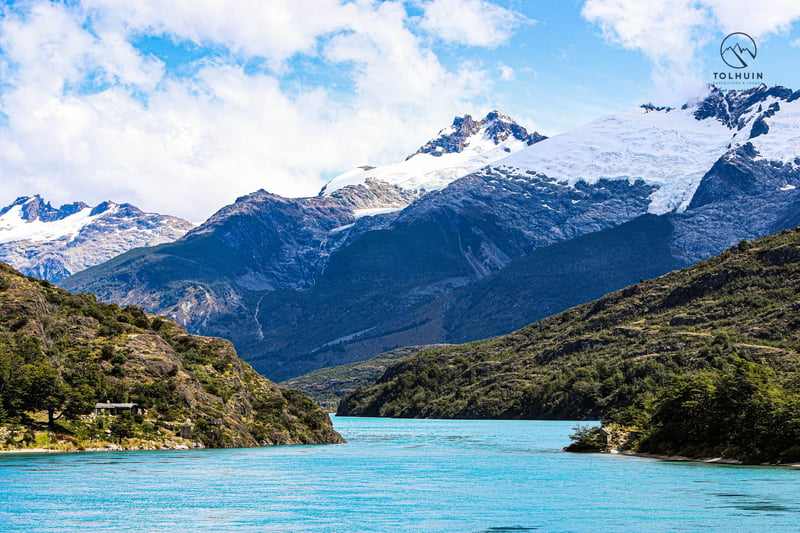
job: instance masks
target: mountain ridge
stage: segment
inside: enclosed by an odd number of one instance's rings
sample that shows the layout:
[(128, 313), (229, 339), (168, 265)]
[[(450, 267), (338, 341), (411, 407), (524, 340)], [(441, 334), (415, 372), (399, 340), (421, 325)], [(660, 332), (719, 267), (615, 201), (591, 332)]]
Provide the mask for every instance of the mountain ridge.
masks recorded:
[(380, 180), (403, 189), (423, 193), (442, 189), (455, 180), (513, 153), (547, 138), (537, 132), (531, 133), (508, 116), (494, 110), (478, 121), (474, 120), (470, 114), (456, 117), (451, 126), (439, 131), (437, 135), (401, 162), (377, 167), (364, 165), (339, 175), (328, 181), (320, 192), (320, 196), (329, 195), (346, 186), (362, 184), (367, 179)]
[[(399, 346), (461, 342), (499, 334), (600, 295), (587, 289), (585, 267), (602, 273), (598, 289), (606, 293), (643, 277), (655, 276), (712, 256), (739, 241), (765, 235), (792, 225), (800, 205), (797, 151), (790, 141), (797, 132), (797, 93), (782, 87), (762, 87), (729, 95), (711, 89), (707, 97), (681, 109), (644, 106), (598, 120), (578, 130), (538, 142), (436, 190), (415, 196), (378, 179), (344, 187), (330, 194), (306, 199), (285, 199), (263, 192), (228, 207), (181, 241), (150, 251), (133, 252), (64, 281), (71, 290), (95, 290), (104, 300), (141, 305), (173, 316), (190, 329), (232, 338), (243, 356), (265, 374), (280, 381), (317, 368), (362, 360)], [(487, 317), (477, 297), (490, 294), (489, 307), (498, 311)], [(768, 126), (768, 132), (751, 138), (751, 132), (760, 119)], [(619, 256), (596, 252), (607, 241)], [(515, 281), (510, 273), (531, 282), (526, 286)], [(382, 202), (393, 202), (390, 208), (377, 208)], [(504, 300), (517, 305), (501, 307)]]
[(131, 204), (106, 201), (92, 207), (83, 202), (66, 203), (56, 210), (38, 194), (18, 198), (8, 206), (0, 209), (0, 259), (29, 274), (56, 282), (70, 275), (105, 261), (130, 249), (143, 246), (151, 246), (178, 239), (194, 226), (180, 218), (144, 212)]
[(598, 418), (633, 407), (643, 407), (650, 391), (668, 381), (666, 373), (690, 373), (697, 370), (730, 369), (739, 358), (769, 365), (788, 380), (800, 370), (800, 323), (796, 318), (800, 257), (800, 227), (748, 242), (744, 241), (712, 258), (650, 280), (644, 280), (526, 326), (510, 334), (491, 339), (421, 352), (391, 365), (374, 385), (359, 390), (342, 400), (339, 415), (456, 418)]

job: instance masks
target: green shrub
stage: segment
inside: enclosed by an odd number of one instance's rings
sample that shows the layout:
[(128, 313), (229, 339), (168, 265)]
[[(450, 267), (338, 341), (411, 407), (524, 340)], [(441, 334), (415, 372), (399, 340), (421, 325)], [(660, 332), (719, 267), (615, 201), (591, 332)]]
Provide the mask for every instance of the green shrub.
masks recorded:
[(123, 413), (114, 418), (109, 427), (112, 436), (120, 443), (123, 439), (131, 438), (136, 436), (136, 425), (134, 420), (129, 413)]

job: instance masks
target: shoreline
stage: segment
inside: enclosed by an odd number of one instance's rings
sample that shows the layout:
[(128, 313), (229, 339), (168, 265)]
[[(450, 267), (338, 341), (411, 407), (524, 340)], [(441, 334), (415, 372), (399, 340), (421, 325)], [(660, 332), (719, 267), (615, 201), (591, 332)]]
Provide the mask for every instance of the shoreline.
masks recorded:
[(696, 458), (674, 455), (670, 456), (666, 455), (652, 454), (628, 450), (610, 449), (612, 450), (597, 452), (600, 453), (606, 453), (614, 455), (622, 455), (641, 458), (652, 459), (668, 462), (681, 462), (734, 466), (755, 467), (774, 467), (800, 469), (800, 463), (791, 463), (781, 464), (769, 463), (751, 464), (738, 460), (719, 457), (713, 458)]
[(24, 454), (28, 453), (33, 454), (61, 453), (68, 453), (68, 450), (57, 450), (41, 448), (17, 448), (19, 449), (4, 450), (0, 450), (0, 455), (5, 454)]
[(134, 448), (121, 446), (107, 447), (109, 446), (76, 449), (22, 448), (6, 449), (0, 450), (0, 456), (5, 455), (33, 454), (37, 455), (48, 454), (86, 453), (109, 452), (125, 452), (148, 451), (175, 451), (199, 449), (204, 449), (204, 446), (193, 446), (180, 445), (172, 447), (150, 447), (142, 448), (136, 447)]

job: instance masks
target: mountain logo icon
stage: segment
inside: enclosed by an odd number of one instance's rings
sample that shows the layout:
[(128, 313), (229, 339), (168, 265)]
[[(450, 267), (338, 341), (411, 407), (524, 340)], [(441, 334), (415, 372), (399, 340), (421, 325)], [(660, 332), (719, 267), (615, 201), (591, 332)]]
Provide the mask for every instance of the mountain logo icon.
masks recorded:
[(747, 34), (742, 32), (735, 32), (726, 36), (720, 47), (720, 55), (723, 61), (730, 67), (736, 69), (741, 69), (746, 67), (757, 57), (757, 46), (753, 38)]

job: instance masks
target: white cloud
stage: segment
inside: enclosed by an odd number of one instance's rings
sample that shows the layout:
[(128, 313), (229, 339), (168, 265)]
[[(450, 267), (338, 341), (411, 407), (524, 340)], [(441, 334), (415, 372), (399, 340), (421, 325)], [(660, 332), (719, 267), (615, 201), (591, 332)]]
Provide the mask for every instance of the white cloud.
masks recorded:
[(762, 0), (757, 3), (743, 2), (735, 2), (728, 0), (703, 0), (703, 3), (711, 9), (718, 25), (724, 33), (743, 31), (755, 38), (761, 37), (771, 34), (785, 32), (796, 19), (800, 18), (800, 3), (795, 0)]
[(520, 14), (484, 0), (430, 0), (421, 4), (424, 12), (421, 26), (442, 40), (463, 45), (495, 47), (507, 42), (520, 24), (532, 22)]
[(223, 45), (239, 55), (265, 57), (275, 68), (292, 55), (301, 52), (308, 53), (314, 50), (318, 37), (345, 28), (356, 7), (356, 4), (344, 4), (337, 0), (237, 0), (233, 2), (214, 0), (138, 0), (131, 2), (120, 2), (116, 0), (84, 0), (83, 5), (97, 20), (97, 25), (115, 28), (126, 27), (128, 31), (155, 34), (162, 33), (200, 44), (214, 43)]
[[(582, 9), (582, 16), (599, 26), (605, 39), (627, 49), (640, 51), (654, 64), (654, 81), (668, 93), (675, 93), (678, 85), (691, 87), (700, 84), (696, 52), (709, 36), (700, 30), (707, 22), (707, 13), (692, 0), (652, 0), (644, 3), (639, 0), (587, 0)], [(683, 95), (674, 95), (680, 99)]]
[(84, 83), (87, 70), (98, 74), (97, 83), (109, 83), (132, 84), (151, 90), (163, 73), (158, 62), (141, 57), (120, 35), (107, 33), (93, 35), (81, 27), (81, 17), (57, 4), (41, 3), (34, 4), (24, 18), (12, 16), (6, 18), (0, 29), (0, 47), (17, 67), (9, 80), (18, 86), (26, 86), (49, 92), (63, 90), (65, 86)]
[(497, 65), (500, 72), (500, 79), (503, 81), (511, 81), (515, 80), (515, 70), (514, 68), (504, 64)]
[(589, 21), (599, 26), (605, 39), (624, 48), (642, 52), (653, 63), (653, 79), (665, 98), (672, 96), (676, 103), (695, 92), (703, 85), (701, 78), (702, 64), (698, 57), (699, 50), (713, 38), (724, 32), (744, 31), (755, 37), (784, 32), (800, 17), (800, 4), (795, 0), (765, 0), (757, 4), (727, 0), (651, 0), (645, 3), (638, 0), (586, 0), (581, 13)]
[[(424, 41), (417, 36), (403, 4), (396, 2), (309, 0), (218, 2), (189, 2), (85, 0), (83, 4), (29, 3), (22, 9), (8, 9), (0, 22), (0, 128), (0, 203), (5, 204), (17, 195), (40, 193), (55, 203), (79, 200), (94, 203), (109, 199), (134, 203), (145, 209), (180, 215), (196, 222), (241, 195), (261, 188), (287, 196), (315, 194), (323, 184), (322, 177), (359, 164), (389, 162), (406, 155), (458, 115), (480, 106), (491, 89), (491, 77), (480, 67), (466, 62), (447, 69)], [(130, 43), (133, 38), (155, 35), (228, 49), (232, 55), (201, 60), (189, 78), (175, 75), (159, 59), (144, 55)], [(321, 68), (332, 68), (351, 80), (355, 90), (344, 93), (324, 82), (303, 85), (286, 80), (299, 54)], [(250, 58), (265, 58), (272, 69), (255, 73), (244, 70), (241, 63)]]

